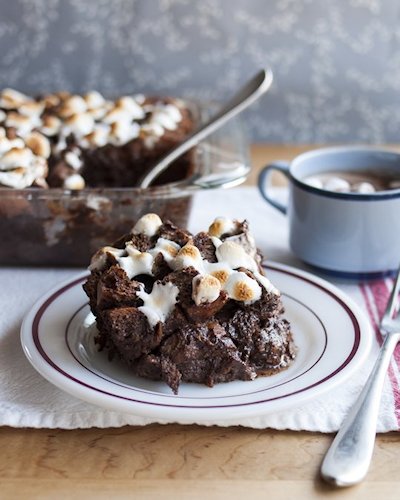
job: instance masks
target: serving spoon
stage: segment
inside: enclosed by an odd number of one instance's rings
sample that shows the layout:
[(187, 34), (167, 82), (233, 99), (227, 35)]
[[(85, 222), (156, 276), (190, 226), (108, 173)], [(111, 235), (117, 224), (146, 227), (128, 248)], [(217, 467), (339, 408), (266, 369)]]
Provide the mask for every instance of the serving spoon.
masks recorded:
[(170, 166), (172, 162), (218, 129), (235, 116), (244, 110), (268, 90), (271, 85), (273, 79), (273, 75), (271, 69), (262, 69), (237, 92), (225, 105), (204, 124), (191, 133), (184, 141), (166, 155), (141, 178), (138, 183), (138, 187), (143, 188), (149, 187), (156, 178)]

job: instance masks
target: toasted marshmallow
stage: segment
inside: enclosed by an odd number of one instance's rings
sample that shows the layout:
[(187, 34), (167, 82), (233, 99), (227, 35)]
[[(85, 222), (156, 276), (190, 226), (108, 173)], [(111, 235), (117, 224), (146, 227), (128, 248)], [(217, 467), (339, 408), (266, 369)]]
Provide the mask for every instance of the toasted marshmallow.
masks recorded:
[(76, 153), (72, 151), (68, 151), (64, 156), (64, 159), (67, 164), (75, 170), (79, 170), (82, 166), (83, 163), (81, 159)]
[(182, 120), (182, 116), (178, 108), (171, 104), (166, 105), (158, 105), (154, 107), (151, 118), (150, 123), (159, 125), (164, 129), (170, 130), (174, 130), (177, 128), (177, 124)]
[(25, 116), (29, 117), (36, 116), (40, 116), (44, 110), (45, 104), (42, 102), (35, 101), (31, 100), (33, 101), (27, 101), (20, 105), (18, 109), (19, 113)]
[(152, 255), (146, 252), (141, 252), (134, 248), (133, 245), (128, 244), (126, 247), (126, 251), (128, 255), (124, 257), (120, 257), (117, 259), (120, 266), (124, 270), (130, 280), (131, 278), (140, 274), (152, 275), (153, 258)]
[(221, 291), (221, 284), (219, 280), (215, 277), (209, 274), (205, 275), (201, 275), (199, 274), (193, 278), (192, 283), (192, 298), (196, 305), (214, 302), (219, 296)]
[(20, 168), (14, 170), (6, 171), (0, 171), (0, 185), (17, 189), (23, 189), (27, 187), (31, 186), (34, 180), (33, 176), (30, 176), (28, 171), (24, 168), (20, 167)]
[(32, 161), (28, 167), (17, 167), (11, 170), (0, 171), (0, 184), (4, 186), (11, 187), (17, 189), (24, 189), (31, 186), (35, 183), (38, 185), (44, 185), (45, 183), (44, 178), (47, 173), (47, 165), (44, 159), (32, 155)]
[(169, 282), (165, 283), (166, 284), (155, 283), (151, 293), (147, 294), (143, 289), (137, 292), (137, 296), (143, 300), (144, 305), (138, 308), (147, 318), (150, 326), (155, 327), (160, 322), (164, 323), (168, 316), (170, 314), (176, 303), (179, 290), (177, 286)]
[(0, 155), (10, 150), (11, 149), (10, 142), (7, 137), (0, 137)]
[(148, 213), (150, 214), (146, 214), (139, 219), (133, 228), (132, 231), (133, 234), (144, 234), (150, 237), (154, 236), (162, 225), (162, 221), (158, 215), (153, 213)]
[(104, 116), (103, 121), (104, 123), (111, 124), (122, 121), (124, 122), (128, 122), (128, 124), (131, 120), (130, 114), (124, 109), (122, 108), (114, 107)]
[(88, 109), (87, 112), (88, 113), (96, 120), (101, 120), (104, 118), (108, 111), (108, 107), (104, 105), (100, 107), (92, 109)]
[[(7, 137), (3, 136), (4, 137), (0, 137), (0, 155), (1, 155), (10, 150), (11, 148), (12, 150), (11, 142)], [(24, 142), (23, 144), (22, 148), (24, 146)]]
[(226, 217), (217, 217), (209, 227), (208, 231), (209, 235), (215, 237), (219, 238), (223, 235), (227, 234), (228, 235), (232, 234), (237, 228), (237, 222), (233, 220)]
[(174, 258), (175, 258), (181, 247), (177, 243), (167, 239), (163, 238), (158, 238), (155, 247), (148, 251), (154, 258), (160, 253), (162, 254), (166, 262), (168, 263)]
[(39, 128), (41, 132), (42, 133), (47, 136), (51, 137), (55, 135), (60, 131), (62, 123), (60, 119), (54, 116), (50, 115), (49, 115), (42, 118), (42, 124)]
[(145, 113), (143, 109), (133, 97), (129, 96), (125, 96), (120, 98), (116, 102), (116, 107), (126, 111), (132, 120), (141, 119), (145, 118)]
[(43, 97), (42, 100), (46, 108), (53, 108), (59, 105), (60, 101), (60, 97), (54, 94), (48, 94)]
[(0, 107), (7, 109), (16, 109), (22, 104), (26, 102), (32, 100), (28, 96), (14, 89), (6, 88), (1, 92), (0, 97)]
[[(3, 136), (0, 135), (0, 155), (1, 155), (12, 149), (21, 149), (25, 147), (25, 143), (21, 138), (9, 139), (7, 137)], [(0, 161), (1, 163), (1, 158)]]
[(214, 263), (204, 262), (205, 268), (207, 273), (218, 279), (222, 286), (225, 285), (230, 275), (233, 271), (227, 264), (216, 262), (218, 263)]
[(33, 178), (31, 185), (35, 184), (39, 186), (47, 186), (45, 179), (46, 174), (47, 176), (48, 170), (48, 166), (46, 160), (40, 157), (34, 157), (30, 169), (31, 174)]
[(170, 115), (162, 111), (159, 111), (153, 115), (151, 119), (151, 122), (160, 126), (164, 129), (171, 130), (175, 130), (177, 127), (177, 122), (170, 117)]
[[(166, 104), (164, 108), (164, 112), (168, 114), (170, 118), (174, 120), (177, 123), (181, 121), (182, 119), (182, 115), (180, 110), (179, 107), (173, 104)], [(180, 101), (183, 106), (185, 104), (181, 101)]]
[(6, 112), (0, 109), (0, 122), (2, 122), (6, 119), (7, 115)]
[(67, 118), (77, 114), (85, 113), (87, 109), (87, 105), (83, 97), (77, 95), (73, 95), (65, 99), (59, 111), (59, 115), (64, 118)]
[(134, 122), (120, 121), (111, 124), (110, 142), (115, 145), (123, 145), (134, 139), (136, 139), (139, 135), (140, 130), (140, 126)]
[(232, 269), (236, 269), (240, 267), (243, 267), (251, 271), (258, 271), (257, 265), (255, 261), (241, 246), (236, 243), (232, 241), (225, 241), (216, 248), (216, 255), (219, 262), (224, 262), (228, 264)]
[(116, 261), (121, 256), (126, 252), (122, 249), (118, 249), (109, 246), (105, 246), (96, 252), (92, 257), (90, 265), (88, 269), (92, 271), (95, 270), (103, 270), (106, 264), (109, 255), (113, 256)]
[(85, 188), (85, 181), (81, 175), (77, 174), (72, 174), (71, 176), (67, 177), (64, 181), (63, 186), (65, 189), (74, 190), (80, 190)]
[(260, 286), (257, 281), (251, 278), (242, 272), (233, 272), (229, 277), (228, 281), (225, 285), (224, 290), (228, 293), (229, 297), (235, 300), (250, 304), (260, 299), (262, 291)]
[(17, 130), (17, 134), (22, 137), (26, 135), (41, 122), (34, 119), (32, 117), (30, 118), (26, 116), (23, 116), (18, 113), (14, 112), (10, 112), (7, 116), (5, 123), (7, 127), (13, 127)]
[(94, 120), (92, 116), (88, 113), (82, 113), (78, 114), (75, 114), (66, 119), (65, 122), (68, 130), (78, 137), (82, 137), (92, 132), (94, 128)]
[[(160, 137), (164, 135), (165, 131), (162, 125), (154, 120), (150, 120), (150, 121), (142, 125), (140, 129), (140, 136), (143, 140), (144, 144), (146, 148), (150, 149), (154, 148)], [(149, 107), (153, 110), (153, 105)]]
[(51, 152), (50, 143), (48, 139), (43, 135), (38, 132), (32, 131), (25, 139), (25, 143), (28, 148), (30, 148), (35, 155), (45, 158), (49, 158)]
[(0, 163), (4, 170), (13, 168), (18, 167), (27, 167), (32, 163), (33, 154), (31, 150), (27, 148), (20, 149), (12, 148), (4, 154), (0, 160)]
[(195, 246), (188, 243), (183, 247), (179, 251), (176, 257), (169, 264), (172, 269), (176, 271), (184, 269), (188, 267), (193, 267), (197, 270), (202, 273), (204, 270), (204, 265), (202, 257), (198, 248)]
[(104, 97), (98, 92), (96, 91), (90, 91), (84, 96), (84, 100), (86, 104), (88, 110), (91, 110), (102, 107), (104, 105), (105, 101)]
[(17, 137), (13, 139), (9, 139), (10, 150), (11, 149), (15, 148), (19, 149), (23, 149), (25, 147), (25, 143), (24, 140), (18, 137)]
[(85, 147), (89, 147), (93, 146), (97, 147), (101, 147), (107, 144), (109, 141), (110, 126), (108, 124), (98, 123), (100, 124), (95, 124), (94, 129), (91, 133), (85, 136), (80, 142), (81, 146)]
[(164, 132), (164, 128), (158, 123), (154, 122), (150, 122), (143, 125), (140, 130), (145, 136), (148, 135), (159, 137), (163, 136)]
[(246, 231), (240, 233), (229, 236), (225, 238), (225, 241), (230, 241), (236, 243), (243, 248), (246, 253), (250, 256), (257, 262), (261, 260), (257, 250), (256, 243), (254, 238), (250, 232)]

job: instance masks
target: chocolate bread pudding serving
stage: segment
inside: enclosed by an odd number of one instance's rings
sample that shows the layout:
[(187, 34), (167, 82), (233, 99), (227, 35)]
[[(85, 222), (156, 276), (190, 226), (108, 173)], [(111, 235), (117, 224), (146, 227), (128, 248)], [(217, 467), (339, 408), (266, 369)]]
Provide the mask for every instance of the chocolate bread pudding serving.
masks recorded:
[[(167, 196), (161, 200), (150, 193), (140, 193), (133, 188), (148, 169), (174, 147), (178, 145), (197, 124), (195, 114), (184, 101), (176, 98), (147, 97), (143, 95), (129, 95), (110, 100), (95, 91), (82, 95), (59, 92), (33, 98), (12, 89), (5, 89), (0, 94), (0, 236), (8, 242), (0, 247), (0, 264), (85, 265), (95, 249), (127, 231), (133, 221), (151, 209), (162, 216), (167, 212), (176, 223), (186, 223), (190, 207), (190, 197)], [(176, 161), (155, 183), (162, 186), (189, 178), (195, 170), (194, 152), (190, 152)]]
[(118, 358), (130, 367), (134, 374), (154, 380), (164, 380), (176, 394), (181, 381), (201, 383), (212, 387), (215, 383), (237, 380), (252, 380), (259, 376), (272, 374), (286, 368), (295, 357), (295, 349), (289, 322), (282, 316), (284, 312), (279, 292), (263, 273), (260, 254), (246, 223), (221, 217), (214, 220), (208, 230), (194, 235), (151, 213), (144, 216), (136, 223), (131, 232), (110, 246), (103, 247), (94, 254), (90, 266), (91, 273), (83, 287), (90, 300), (90, 308), (96, 318), (98, 333), (94, 340), (100, 348), (108, 350), (111, 359)]

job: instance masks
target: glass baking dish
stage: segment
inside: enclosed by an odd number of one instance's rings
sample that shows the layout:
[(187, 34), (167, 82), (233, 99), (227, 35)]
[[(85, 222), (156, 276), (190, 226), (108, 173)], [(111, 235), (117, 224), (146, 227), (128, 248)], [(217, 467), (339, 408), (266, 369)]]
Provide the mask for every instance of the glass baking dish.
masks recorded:
[[(168, 220), (185, 227), (190, 213), (193, 194), (203, 189), (225, 188), (237, 185), (245, 180), (250, 170), (248, 151), (240, 120), (236, 117), (193, 151), (194, 166), (191, 176), (181, 181), (143, 189), (137, 188), (89, 188), (78, 191), (52, 188), (48, 189), (29, 188), (21, 190), (5, 188), (0, 189), (0, 265), (60, 266), (87, 266), (93, 253), (100, 247), (111, 243), (130, 230), (138, 218), (149, 212), (157, 213), (163, 220)], [(191, 104), (201, 121), (206, 120), (214, 106)]]

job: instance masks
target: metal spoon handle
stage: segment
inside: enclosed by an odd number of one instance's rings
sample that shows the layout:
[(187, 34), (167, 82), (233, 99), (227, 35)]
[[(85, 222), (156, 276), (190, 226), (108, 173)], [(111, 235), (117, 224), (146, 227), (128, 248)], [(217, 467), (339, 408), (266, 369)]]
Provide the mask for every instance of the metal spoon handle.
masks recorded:
[(259, 97), (269, 89), (273, 79), (272, 71), (268, 69), (263, 69), (258, 73), (238, 91), (220, 111), (215, 114), (212, 118), (189, 135), (187, 139), (169, 153), (143, 177), (139, 183), (140, 188), (146, 188), (175, 160), (219, 128), (228, 121), (246, 108), (251, 104)]
[(394, 333), (387, 335), (374, 366), (366, 384), (331, 445), (322, 463), (321, 472), (323, 479), (337, 486), (349, 486), (360, 482), (365, 476), (368, 470), (373, 452), (380, 401), (385, 377), (392, 354), (399, 340), (400, 334)]

